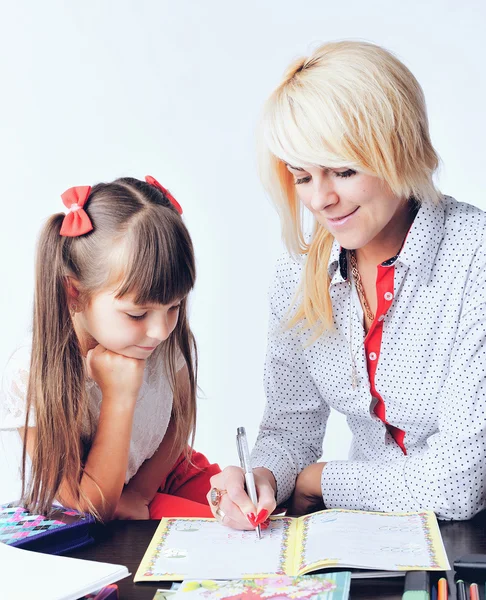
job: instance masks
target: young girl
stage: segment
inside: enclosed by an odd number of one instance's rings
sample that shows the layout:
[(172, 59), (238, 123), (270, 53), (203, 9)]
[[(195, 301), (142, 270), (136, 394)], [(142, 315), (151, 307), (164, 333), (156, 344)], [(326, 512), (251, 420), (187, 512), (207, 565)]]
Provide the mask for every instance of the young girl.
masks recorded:
[(197, 361), (196, 346), (187, 318), (187, 297), (195, 283), (195, 263), (191, 238), (181, 218), (182, 209), (170, 193), (151, 176), (144, 181), (126, 177), (92, 187), (71, 188), (61, 196), (69, 212), (52, 215), (43, 229), (38, 244), (32, 338), (12, 355), (4, 373), (1, 407), (0, 433), (17, 429), (23, 441), (22, 476), (22, 502), (33, 512), (47, 513), (53, 502), (92, 513), (105, 522), (113, 517), (144, 519), (179, 515), (210, 516), (204, 495), (209, 488), (209, 477), (220, 469), (187, 447), (193, 437), (196, 419)]

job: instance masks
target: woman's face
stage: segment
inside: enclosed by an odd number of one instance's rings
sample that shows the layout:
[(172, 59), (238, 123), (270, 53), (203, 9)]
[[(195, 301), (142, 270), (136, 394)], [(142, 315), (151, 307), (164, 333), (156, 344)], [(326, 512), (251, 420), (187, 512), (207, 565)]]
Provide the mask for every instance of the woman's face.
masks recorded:
[(347, 168), (334, 169), (315, 166), (300, 167), (286, 164), (293, 177), (299, 199), (312, 213), (318, 222), (332, 234), (341, 246), (347, 249), (359, 249), (379, 240), (393, 222), (399, 219), (406, 218), (407, 204), (404, 200), (394, 195), (387, 184), (376, 177)]

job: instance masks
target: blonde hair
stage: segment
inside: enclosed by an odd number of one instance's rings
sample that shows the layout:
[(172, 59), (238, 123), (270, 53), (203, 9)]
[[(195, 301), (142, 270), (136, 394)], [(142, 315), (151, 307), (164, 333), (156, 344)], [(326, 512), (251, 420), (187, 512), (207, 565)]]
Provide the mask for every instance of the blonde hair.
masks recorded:
[(332, 326), (333, 320), (329, 286), (328, 263), (334, 239), (328, 231), (316, 222), (310, 243), (304, 238), (302, 206), (296, 195), (293, 177), (286, 167), (286, 163), (294, 165), (322, 165), (333, 168), (347, 167), (373, 175), (385, 182), (396, 196), (438, 202), (441, 197), (432, 180), (439, 160), (430, 140), (424, 95), (419, 83), (405, 65), (387, 50), (367, 42), (341, 41), (322, 45), (306, 58), (298, 59), (289, 66), (282, 81), (266, 102), (259, 132), (259, 170), (264, 185), (275, 203), (281, 219), (283, 238), (291, 255), (306, 255), (306, 263), (300, 291), (300, 304), (290, 322), (291, 326), (303, 321), (319, 335)]
[[(26, 417), (23, 452), (22, 495), (24, 505), (32, 512), (48, 513), (62, 484), (66, 485), (72, 498), (78, 499), (78, 508), (85, 506), (98, 518), (99, 513), (83, 492), (81, 486), (83, 463), (90, 449), (90, 439), (83, 437), (90, 414), (85, 384), (86, 374), (81, 350), (70, 313), (65, 281), (67, 276), (74, 276), (79, 282), (82, 304), (111, 283), (118, 284), (117, 298), (132, 292), (135, 303), (159, 303), (167, 305), (182, 298), (177, 325), (161, 349), (160, 359), (165, 360), (174, 397), (173, 412), (175, 427), (175, 445), (180, 452), (189, 452), (187, 442), (193, 439), (196, 420), (197, 356), (195, 341), (188, 322), (186, 296), (195, 284), (195, 261), (192, 243), (188, 232), (178, 213), (164, 192), (149, 184), (132, 178), (122, 178), (110, 183), (102, 183), (93, 187), (84, 207), (93, 225), (93, 231), (78, 237), (62, 237), (59, 232), (64, 218), (63, 213), (53, 215), (42, 230), (38, 245), (36, 262), (32, 353), (27, 396), (27, 414), (34, 407), (36, 422), (36, 441), (33, 453), (30, 482), (26, 481), (28, 422)], [(176, 366), (179, 354), (183, 355), (189, 374), (190, 392), (188, 397), (177, 387)]]

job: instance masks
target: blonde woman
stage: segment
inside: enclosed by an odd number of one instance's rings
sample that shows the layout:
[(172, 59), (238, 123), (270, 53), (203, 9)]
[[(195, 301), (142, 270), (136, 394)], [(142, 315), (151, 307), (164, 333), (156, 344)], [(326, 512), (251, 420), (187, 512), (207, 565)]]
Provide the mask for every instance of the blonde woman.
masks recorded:
[[(439, 193), (432, 180), (439, 161), (429, 136), (427, 115), (422, 89), (410, 71), (393, 54), (371, 43), (345, 41), (325, 44), (308, 57), (293, 63), (266, 104), (262, 124), (261, 170), (265, 185), (278, 207), (288, 254), (279, 260), (270, 299), (271, 317), (265, 372), (267, 405), (252, 458), (259, 500), (255, 507), (244, 492), (242, 471), (231, 466), (211, 479), (212, 512), (227, 526), (244, 529), (262, 524), (275, 507), (291, 498), (290, 510), (299, 515), (319, 507), (390, 511), (431, 509), (442, 519), (467, 519), (486, 506), (484, 484), (486, 473), (486, 275), (485, 212)], [(346, 415), (353, 436), (349, 460), (318, 462), (331, 407)], [(304, 234), (303, 215), (307, 211), (313, 219), (312, 235)]]

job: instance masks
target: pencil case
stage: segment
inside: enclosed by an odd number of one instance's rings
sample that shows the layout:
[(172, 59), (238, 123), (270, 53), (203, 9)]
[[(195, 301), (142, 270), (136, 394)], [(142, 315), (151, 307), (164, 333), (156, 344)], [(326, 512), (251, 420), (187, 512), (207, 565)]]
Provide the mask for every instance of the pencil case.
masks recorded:
[(48, 516), (32, 514), (22, 507), (14, 504), (0, 505), (0, 542), (28, 550), (52, 554), (62, 554), (94, 542), (92, 534), (96, 520), (90, 515), (61, 507), (55, 507)]

